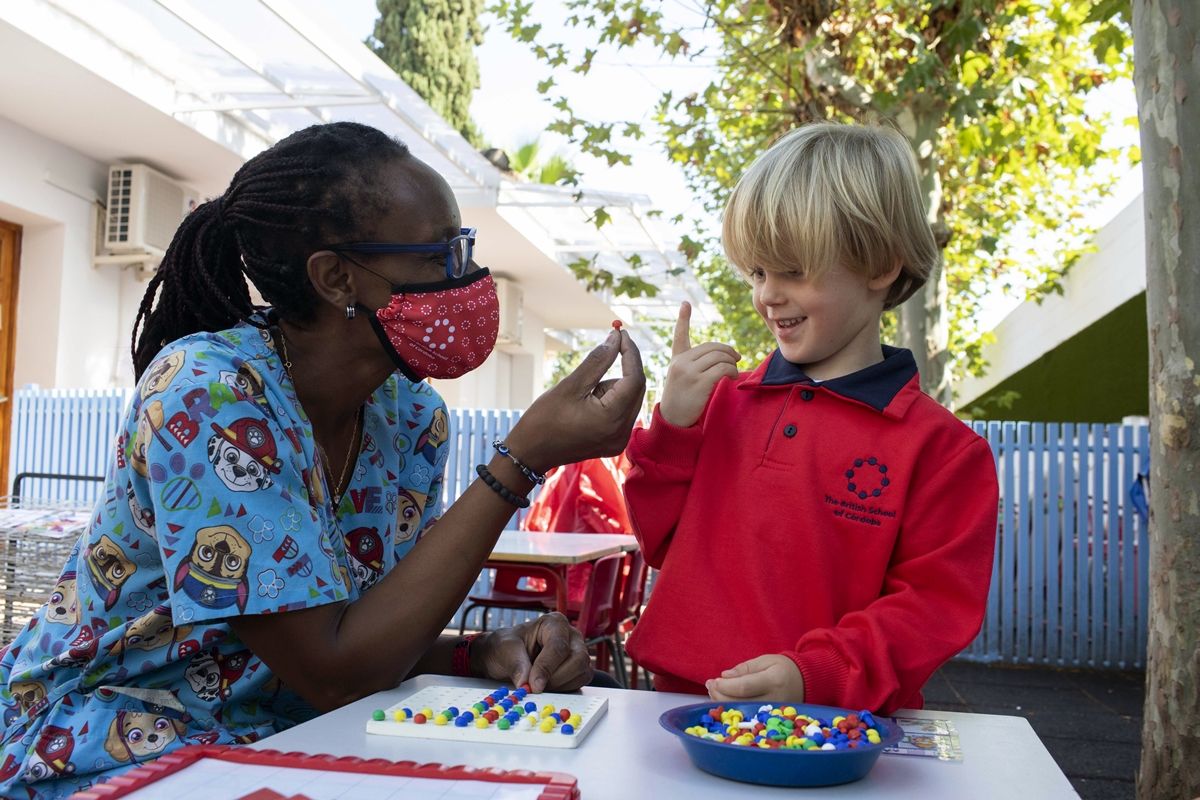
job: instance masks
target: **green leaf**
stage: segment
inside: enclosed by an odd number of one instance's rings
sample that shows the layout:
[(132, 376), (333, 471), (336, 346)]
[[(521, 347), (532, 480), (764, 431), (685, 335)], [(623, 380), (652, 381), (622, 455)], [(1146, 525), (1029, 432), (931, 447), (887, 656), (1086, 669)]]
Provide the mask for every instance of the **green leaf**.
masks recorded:
[(969, 88), (975, 85), (979, 79), (980, 73), (984, 71), (988, 65), (988, 61), (984, 56), (972, 53), (968, 53), (963, 61), (962, 70), (962, 80), (964, 85)]
[(1092, 8), (1086, 18), (1086, 22), (1104, 22), (1116, 17), (1128, 23), (1132, 18), (1131, 0), (1093, 0)]

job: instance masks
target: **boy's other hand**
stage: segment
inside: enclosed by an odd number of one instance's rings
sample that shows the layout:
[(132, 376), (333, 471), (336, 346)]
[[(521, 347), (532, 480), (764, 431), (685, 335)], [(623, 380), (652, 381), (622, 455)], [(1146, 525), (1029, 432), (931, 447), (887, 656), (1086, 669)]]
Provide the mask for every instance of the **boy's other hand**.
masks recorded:
[(664, 391), (660, 403), (659, 413), (669, 423), (677, 427), (690, 427), (698, 421), (717, 382), (723, 377), (735, 378), (738, 373), (737, 364), (741, 355), (729, 345), (710, 341), (693, 347), (690, 342), (690, 325), (691, 307), (689, 303), (682, 302), (675, 327), (671, 361), (669, 365)]
[(706, 681), (705, 686), (712, 700), (724, 702), (769, 701), (803, 702), (805, 689), (802, 674), (794, 662), (785, 656), (776, 654), (767, 654), (741, 663), (730, 669), (723, 671), (720, 677)]

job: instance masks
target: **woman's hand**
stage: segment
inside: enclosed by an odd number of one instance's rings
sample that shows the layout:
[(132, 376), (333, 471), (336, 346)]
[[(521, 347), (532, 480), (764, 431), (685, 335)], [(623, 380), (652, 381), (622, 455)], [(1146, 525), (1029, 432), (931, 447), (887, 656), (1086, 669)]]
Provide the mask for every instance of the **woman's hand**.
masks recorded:
[(737, 364), (741, 356), (730, 346), (715, 342), (710, 342), (691, 347), (689, 330), (691, 310), (690, 304), (684, 301), (681, 305), (675, 328), (671, 361), (669, 365), (665, 386), (659, 407), (659, 413), (665, 421), (674, 426), (684, 428), (693, 426), (700, 418), (717, 382), (724, 377), (734, 378), (738, 375)]
[(590, 658), (582, 636), (562, 614), (555, 612), (516, 626), (487, 633), (471, 644), (471, 671), (473, 675), (511, 683), (514, 688), (528, 683), (534, 693), (546, 690), (573, 691), (588, 683), (592, 676)]
[[(596, 457), (617, 455), (625, 449), (634, 423), (641, 409), (645, 388), (645, 377), (638, 349), (625, 331), (613, 331), (605, 341), (591, 352), (573, 372), (538, 398), (522, 416), (507, 438), (507, 443), (514, 456), (531, 468), (544, 473), (548, 468)], [(619, 379), (601, 380), (619, 354), (622, 362), (622, 375)]]

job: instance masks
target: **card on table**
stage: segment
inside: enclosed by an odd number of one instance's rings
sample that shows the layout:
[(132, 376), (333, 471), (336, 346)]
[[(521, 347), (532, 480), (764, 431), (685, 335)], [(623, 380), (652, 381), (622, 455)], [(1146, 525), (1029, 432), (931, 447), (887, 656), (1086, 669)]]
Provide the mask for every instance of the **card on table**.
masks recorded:
[(891, 754), (933, 757), (946, 761), (961, 761), (963, 756), (956, 728), (950, 721), (933, 719), (900, 717), (895, 717), (891, 719), (903, 729), (905, 736), (895, 745), (885, 749), (884, 753)]

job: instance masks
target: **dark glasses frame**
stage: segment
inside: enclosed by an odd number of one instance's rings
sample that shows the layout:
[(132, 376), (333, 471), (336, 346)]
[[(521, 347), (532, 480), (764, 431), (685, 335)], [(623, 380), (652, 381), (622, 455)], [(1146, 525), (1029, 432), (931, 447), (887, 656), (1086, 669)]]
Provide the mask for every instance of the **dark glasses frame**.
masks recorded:
[(380, 242), (354, 242), (328, 245), (326, 249), (338, 253), (389, 254), (433, 254), (444, 253), (446, 258), (446, 278), (451, 279), (460, 278), (465, 275), (473, 257), (473, 251), (477, 234), (477, 228), (461, 227), (459, 235), (443, 242), (413, 244)]

